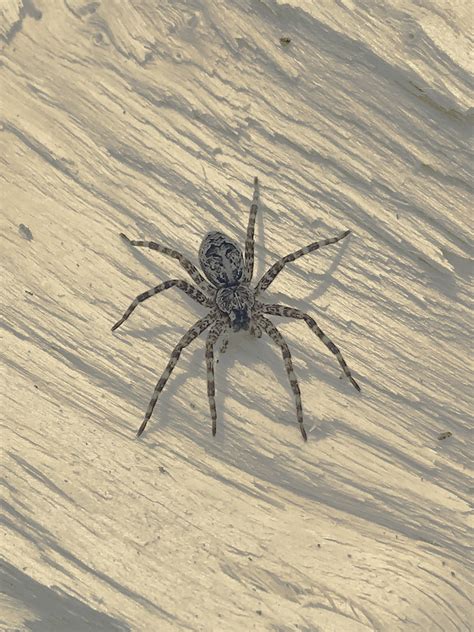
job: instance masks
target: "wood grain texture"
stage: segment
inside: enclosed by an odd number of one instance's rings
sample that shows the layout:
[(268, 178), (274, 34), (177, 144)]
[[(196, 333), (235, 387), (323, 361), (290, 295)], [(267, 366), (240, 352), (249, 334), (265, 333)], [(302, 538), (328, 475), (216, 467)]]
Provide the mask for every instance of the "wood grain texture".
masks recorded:
[[(469, 3), (278, 0), (155, 2), (151, 0), (4, 0), (0, 9), (0, 181), (2, 273), (2, 434), (5, 498), (1, 629), (11, 631), (153, 630), (314, 632), (469, 631), (468, 556), (469, 420), (469, 223), (472, 192), (469, 134), (473, 120), (467, 54)], [(300, 382), (309, 442), (301, 442), (280, 351), (265, 340), (236, 334), (216, 367), (218, 434), (212, 438), (205, 383), (204, 339), (197, 340), (183, 355), (141, 440), (133, 440), (157, 379), (182, 333), (206, 311), (172, 289), (142, 304), (116, 334), (109, 330), (137, 294), (170, 278), (186, 278), (178, 263), (157, 253), (133, 251), (118, 236), (152, 240), (178, 248), (196, 264), (201, 238), (215, 228), (243, 243), (255, 176), (259, 175), (261, 206), (257, 221), (256, 278), (281, 255), (349, 228), (352, 236), (287, 266), (264, 298), (306, 310), (340, 348), (362, 389), (360, 397), (340, 375), (335, 359), (304, 323), (280, 321)]]

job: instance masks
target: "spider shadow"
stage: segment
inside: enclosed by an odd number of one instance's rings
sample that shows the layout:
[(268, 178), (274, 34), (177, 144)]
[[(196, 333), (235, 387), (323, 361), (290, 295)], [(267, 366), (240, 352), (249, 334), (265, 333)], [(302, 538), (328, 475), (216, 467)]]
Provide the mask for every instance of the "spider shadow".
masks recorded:
[(140, 340), (149, 343), (156, 342), (161, 337), (164, 339), (171, 338), (176, 329), (175, 325), (169, 324), (162, 324), (156, 326), (144, 329), (139, 327), (127, 330), (127, 337), (136, 340)]
[[(237, 430), (227, 431), (235, 426), (229, 416), (226, 401), (228, 396), (235, 399), (241, 407), (250, 411), (257, 410), (264, 416), (270, 414), (277, 423), (292, 425), (291, 421), (294, 411), (291, 405), (292, 397), (282, 359), (277, 348), (273, 349), (270, 340), (261, 339), (256, 341), (249, 336), (239, 336), (239, 346), (230, 340), (227, 352), (221, 356), (217, 351), (215, 358), (216, 405), (218, 414), (217, 429), (217, 437), (211, 440), (219, 444), (220, 451), (230, 437), (233, 444), (237, 442)], [(177, 375), (173, 372), (158, 401), (152, 420), (153, 424), (147, 431), (147, 435), (152, 436), (161, 429), (166, 429), (173, 420), (171, 410), (176, 406), (176, 418), (192, 417), (190, 430), (194, 427), (195, 440), (199, 442), (205, 450), (214, 451), (214, 443), (209, 443), (211, 420), (208, 404), (205, 363), (205, 335), (195, 340), (196, 347), (184, 349), (177, 366), (181, 367), (181, 372)], [(244, 396), (238, 386), (231, 384), (230, 374), (239, 375), (238, 367), (244, 365), (253, 368), (258, 364), (264, 364), (266, 373), (270, 383), (278, 382), (288, 397), (288, 405), (283, 413), (267, 399), (261, 406), (255, 405), (255, 395), (253, 391)], [(199, 377), (198, 392), (196, 404), (190, 403), (186, 396), (177, 399), (178, 392), (184, 387), (191, 374)], [(203, 424), (195, 425), (194, 418), (203, 415), (208, 432), (202, 434)], [(164, 369), (165, 364), (157, 369), (155, 382), (150, 385), (150, 398), (155, 384)], [(255, 355), (255, 344), (262, 345), (260, 353)], [(214, 348), (218, 351), (220, 339)], [(185, 427), (177, 430), (186, 432)], [(298, 431), (296, 420), (293, 424)], [(187, 358), (183, 363), (185, 353)]]
[[(306, 296), (301, 299), (293, 299), (288, 295), (281, 292), (276, 292), (267, 296), (265, 292), (260, 298), (264, 303), (279, 303), (293, 306), (306, 312), (312, 303), (322, 296), (335, 281), (333, 274), (340, 265), (349, 245), (350, 235), (334, 246), (340, 246), (330, 262), (329, 266), (323, 273), (312, 273), (316, 281), (320, 281)], [(296, 276), (298, 286), (303, 287), (307, 284), (309, 273), (303, 271), (295, 265), (287, 268), (286, 273), (290, 272)], [(259, 278), (268, 270), (270, 266), (264, 266), (264, 271), (255, 275), (254, 281)], [(324, 233), (328, 235), (335, 231), (328, 230), (325, 226)], [(324, 239), (324, 236), (318, 236), (318, 239)], [(284, 270), (281, 274), (285, 274)]]
[[(240, 335), (236, 337), (231, 337), (226, 353), (219, 356), (215, 369), (216, 379), (216, 396), (219, 419), (218, 423), (222, 428), (222, 438), (225, 443), (228, 411), (226, 407), (226, 399), (228, 395), (238, 402), (239, 406), (249, 411), (258, 411), (263, 417), (270, 416), (277, 423), (294, 427), (299, 434), (294, 409), (292, 405), (293, 398), (283, 360), (279, 348), (272, 344), (271, 339), (264, 335), (259, 340), (248, 335)], [(270, 392), (277, 382), (281, 387), (279, 398), (287, 396), (288, 400), (283, 411), (276, 405), (272, 405), (272, 399), (266, 398), (261, 404), (256, 401), (257, 390), (245, 391), (235, 383), (238, 378), (240, 365), (252, 369), (258, 366), (263, 366), (264, 377), (258, 380), (258, 384), (263, 386), (266, 393)], [(236, 429), (229, 432), (234, 443)], [(235, 428), (231, 419), (228, 428)], [(243, 419), (244, 424), (249, 422)]]
[[(211, 427), (210, 414), (207, 408), (207, 398), (205, 360), (205, 332), (183, 350), (176, 366), (160, 395), (146, 432), (148, 436), (153, 436), (155, 430), (166, 429), (173, 421), (172, 409), (176, 406), (176, 418), (181, 419), (185, 417), (193, 418), (202, 414), (203, 407), (201, 403), (206, 405), (206, 420), (209, 426), (209, 432)], [(180, 398), (176, 397), (191, 376), (198, 377), (199, 383), (198, 388), (199, 392), (196, 404), (187, 397), (186, 393)], [(162, 362), (156, 364), (156, 371), (152, 370), (156, 377), (149, 386), (149, 398), (151, 398), (154, 387), (162, 374), (174, 347), (174, 343)], [(185, 432), (185, 428), (179, 427), (177, 432)], [(143, 406), (145, 409), (148, 402), (144, 400)], [(179, 333), (176, 337), (176, 343), (181, 336)], [(159, 327), (149, 331), (160, 331)], [(148, 337), (136, 335), (144, 340)], [(170, 330), (175, 328), (169, 326)]]
[(321, 274), (316, 274), (316, 277), (322, 280), (308, 295), (305, 299), (308, 303), (312, 303), (322, 296), (335, 281), (333, 277), (333, 274), (341, 263), (341, 261), (350, 245), (348, 241), (352, 238), (350, 233), (346, 238), (334, 245), (339, 247), (334, 257), (333, 257), (327, 270)]

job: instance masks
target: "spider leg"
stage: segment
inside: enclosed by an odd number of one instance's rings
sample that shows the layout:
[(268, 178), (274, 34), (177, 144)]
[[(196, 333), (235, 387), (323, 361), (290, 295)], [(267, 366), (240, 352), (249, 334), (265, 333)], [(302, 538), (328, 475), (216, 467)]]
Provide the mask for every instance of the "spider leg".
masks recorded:
[(137, 438), (143, 433), (150, 418), (159, 396), (178, 361), (182, 350), (186, 347), (208, 327), (215, 320), (216, 316), (215, 311), (211, 311), (206, 316), (199, 320), (188, 330), (175, 347), (172, 352), (168, 363), (164, 371), (156, 385), (147, 409), (144, 420), (137, 432)]
[(320, 328), (314, 319), (302, 311), (295, 308), (274, 304), (270, 305), (261, 303), (258, 306), (258, 313), (263, 313), (304, 320), (309, 327), (336, 357), (344, 373), (356, 390), (361, 391), (361, 388), (352, 376), (351, 372), (338, 348)]
[(258, 211), (258, 201), (259, 195), (258, 178), (254, 177), (254, 191), (252, 203), (250, 209), (249, 220), (247, 230), (245, 246), (245, 262), (243, 282), (245, 283), (251, 281), (253, 275), (254, 259), (254, 233), (256, 216)]
[(253, 320), (251, 321), (250, 330), (250, 334), (255, 337), (260, 338), (261, 338), (262, 334), (262, 331), (260, 326)]
[(209, 403), (212, 421), (212, 433), (215, 437), (217, 426), (217, 416), (215, 398), (214, 362), (214, 345), (222, 332), (226, 321), (220, 320), (214, 323), (209, 332), (207, 337), (205, 354), (207, 371), (207, 387)]
[(294, 394), (296, 405), (297, 418), (302, 436), (305, 441), (307, 441), (307, 435), (303, 423), (303, 414), (300, 389), (294, 372), (290, 350), (282, 335), (270, 320), (261, 315), (257, 315), (255, 318), (256, 321), (261, 327), (279, 347), (280, 347), (291, 387)]
[(121, 319), (112, 326), (112, 332), (122, 325), (124, 321), (128, 319), (131, 314), (140, 303), (157, 294), (171, 287), (176, 287), (184, 292), (199, 303), (209, 307), (212, 305), (212, 301), (191, 284), (182, 280), (168, 280), (153, 288), (137, 296), (125, 312)]
[(272, 265), (269, 269), (261, 278), (256, 286), (256, 295), (266, 289), (274, 280), (287, 263), (292, 262), (304, 255), (327, 245), (334, 244), (347, 236), (352, 231), (348, 230), (338, 236), (339, 237), (329, 238), (321, 241), (315, 242), (307, 246), (285, 256)]
[(138, 240), (130, 240), (125, 234), (120, 233), (121, 238), (128, 244), (132, 246), (143, 247), (150, 248), (177, 260), (197, 285), (205, 292), (210, 293), (215, 290), (204, 278), (194, 264), (178, 251), (161, 245), (155, 242)]

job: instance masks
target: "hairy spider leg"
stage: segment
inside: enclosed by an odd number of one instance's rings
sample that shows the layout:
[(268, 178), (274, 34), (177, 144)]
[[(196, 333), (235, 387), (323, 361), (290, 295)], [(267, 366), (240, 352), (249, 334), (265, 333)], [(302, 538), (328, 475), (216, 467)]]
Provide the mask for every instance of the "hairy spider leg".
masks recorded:
[(336, 357), (344, 373), (356, 390), (360, 392), (361, 388), (352, 376), (351, 372), (340, 351), (336, 345), (331, 340), (320, 328), (315, 320), (307, 314), (295, 308), (274, 304), (262, 304), (258, 305), (259, 313), (262, 313), (297, 319), (305, 321), (308, 326), (318, 337), (325, 345)]
[(307, 436), (303, 421), (303, 413), (300, 389), (294, 371), (290, 351), (288, 346), (282, 335), (270, 320), (261, 315), (256, 315), (255, 320), (270, 337), (280, 348), (291, 387), (292, 388), (296, 404), (297, 419), (303, 439), (307, 442)]
[(245, 246), (245, 265), (243, 282), (249, 283), (253, 277), (254, 259), (254, 237), (255, 223), (258, 210), (259, 193), (258, 178), (254, 177), (254, 191), (252, 203), (250, 209)]
[(138, 437), (143, 433), (150, 418), (159, 396), (178, 361), (182, 350), (186, 347), (206, 329), (216, 319), (216, 311), (211, 311), (204, 317), (198, 321), (188, 330), (175, 347), (172, 352), (168, 363), (162, 375), (156, 385), (147, 409), (144, 420), (137, 432)]
[(265, 290), (271, 284), (287, 263), (292, 262), (301, 257), (324, 246), (336, 243), (347, 236), (352, 231), (348, 230), (337, 237), (331, 238), (316, 242), (287, 255), (273, 264), (269, 269), (261, 278), (257, 284), (255, 289), (257, 294)]
[(212, 422), (212, 435), (215, 436), (217, 427), (217, 415), (215, 399), (214, 359), (214, 345), (225, 327), (226, 323), (223, 319), (215, 322), (209, 331), (207, 338), (205, 354), (207, 373), (207, 390)]
[(172, 287), (176, 287), (184, 292), (199, 303), (206, 306), (211, 307), (213, 302), (207, 297), (191, 284), (182, 280), (168, 280), (153, 288), (137, 296), (127, 309), (120, 320), (112, 326), (112, 332), (122, 325), (124, 321), (128, 319), (131, 314), (140, 303), (157, 294)]
[(121, 238), (130, 245), (138, 247), (143, 247), (158, 251), (159, 252), (177, 260), (197, 285), (204, 291), (208, 293), (212, 292), (214, 289), (204, 278), (194, 264), (178, 251), (151, 241), (131, 240), (124, 234), (120, 233)]

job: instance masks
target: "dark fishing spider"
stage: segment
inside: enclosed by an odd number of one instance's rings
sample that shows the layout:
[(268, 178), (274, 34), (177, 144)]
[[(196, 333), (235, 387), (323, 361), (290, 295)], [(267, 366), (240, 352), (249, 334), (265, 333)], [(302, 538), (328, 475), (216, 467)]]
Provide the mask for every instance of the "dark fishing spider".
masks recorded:
[(254, 178), (254, 198), (251, 205), (245, 245), (245, 256), (233, 240), (220, 232), (210, 232), (204, 238), (199, 249), (199, 260), (208, 282), (193, 264), (179, 252), (156, 243), (138, 240), (131, 240), (121, 232), (121, 237), (130, 245), (153, 249), (178, 260), (181, 265), (200, 289), (183, 280), (168, 280), (136, 297), (119, 321), (111, 329), (116, 330), (131, 314), (139, 303), (171, 287), (178, 288), (202, 305), (211, 308), (207, 315), (197, 321), (186, 333), (175, 347), (164, 371), (156, 385), (142, 424), (137, 433), (137, 437), (142, 434), (152, 413), (158, 398), (177, 362), (183, 349), (210, 326), (206, 344), (207, 386), (212, 422), (212, 434), (216, 435), (217, 419), (215, 400), (214, 365), (214, 346), (221, 334), (230, 329), (236, 332), (241, 329), (248, 330), (256, 337), (261, 337), (263, 331), (280, 347), (292, 390), (295, 396), (297, 417), (301, 433), (306, 442), (307, 436), (303, 423), (303, 415), (300, 390), (294, 373), (290, 351), (281, 333), (264, 314), (304, 320), (309, 327), (336, 357), (344, 373), (356, 389), (360, 390), (338, 348), (324, 333), (313, 318), (298, 309), (281, 305), (261, 303), (257, 298), (260, 293), (267, 289), (286, 264), (321, 247), (338, 242), (349, 234), (349, 229), (336, 237), (316, 242), (287, 255), (272, 265), (254, 287), (249, 286), (253, 276), (254, 258), (254, 229), (258, 206), (258, 178)]

